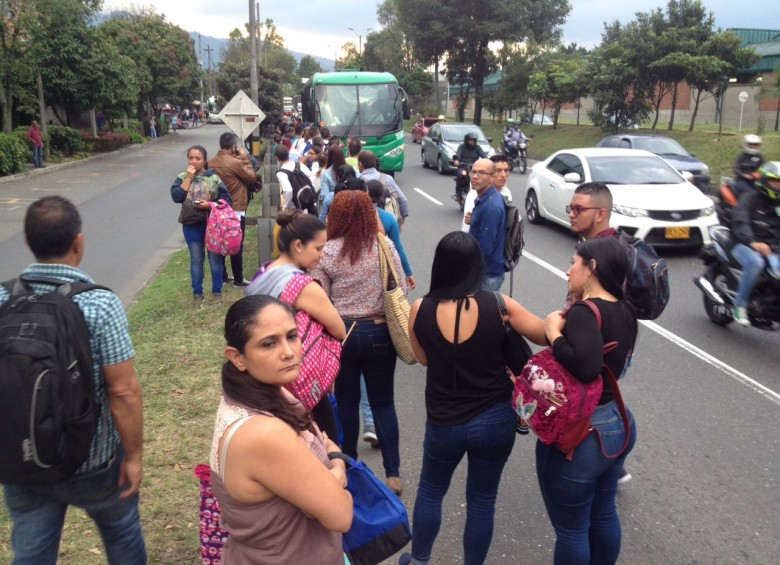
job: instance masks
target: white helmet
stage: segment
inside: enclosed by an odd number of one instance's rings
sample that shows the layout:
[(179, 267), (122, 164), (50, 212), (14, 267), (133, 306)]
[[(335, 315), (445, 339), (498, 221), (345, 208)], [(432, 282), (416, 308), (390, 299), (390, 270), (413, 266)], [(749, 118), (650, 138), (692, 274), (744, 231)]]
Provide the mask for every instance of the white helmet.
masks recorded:
[(761, 146), (762, 142), (762, 138), (760, 136), (753, 134), (746, 134), (743, 139), (743, 148), (745, 152), (752, 155), (756, 155), (760, 153)]

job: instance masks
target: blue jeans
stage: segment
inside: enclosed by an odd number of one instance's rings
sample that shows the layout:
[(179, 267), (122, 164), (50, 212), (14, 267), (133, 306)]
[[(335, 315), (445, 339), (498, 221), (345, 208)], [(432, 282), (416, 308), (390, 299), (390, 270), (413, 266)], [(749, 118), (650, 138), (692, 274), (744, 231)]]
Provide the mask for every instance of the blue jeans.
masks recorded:
[(363, 418), (363, 425), (365, 429), (374, 427), (374, 418), (369, 404), (364, 377), (361, 375), (360, 381), (361, 391), (360, 411)]
[(66, 511), (69, 505), (80, 507), (94, 520), (101, 532), (109, 565), (146, 565), (147, 558), (138, 507), (139, 498), (138, 494), (120, 501), (117, 486), (119, 474), (119, 458), (117, 457), (105, 468), (77, 475), (68, 480), (48, 485), (27, 486), (23, 485), (4, 485), (5, 501), (13, 522), (12, 547), (15, 555), (13, 565), (54, 565), (57, 561), (58, 550)]
[(489, 291), (492, 292), (500, 290), (505, 278), (505, 274), (503, 273), (498, 276), (492, 277), (486, 275), (481, 286), (481, 290)]
[(443, 499), (448, 490), (452, 476), (465, 453), (468, 457), (468, 470), (466, 490), (467, 514), (463, 540), (465, 565), (482, 565), (488, 553), (492, 539), (496, 497), (503, 469), (515, 442), (515, 415), (508, 398), (507, 401), (492, 406), (465, 424), (442, 426), (426, 423), (422, 469), (413, 514), (412, 556), (416, 559), (425, 563), (430, 559), (434, 542), (440, 529)]
[(193, 295), (203, 296), (203, 286), (205, 253), (207, 252), (211, 272), (212, 284), (212, 293), (218, 294), (222, 293), (223, 279), (223, 258), (219, 255), (206, 250), (205, 243), (206, 223), (183, 225), (183, 232), (190, 254), (190, 270)]
[[(624, 461), (636, 442), (636, 429), (633, 416), (628, 412), (631, 423), (631, 439), (625, 452), (619, 458), (611, 459), (604, 456), (596, 433), (591, 433), (576, 450), (572, 461), (567, 461), (564, 454), (555, 447), (544, 445), (538, 440), (536, 446), (536, 460), (537, 474), (543, 499), (556, 534), (554, 565), (576, 565), (589, 564), (607, 565), (616, 563), (620, 550), (622, 533), (616, 506), (617, 481), (621, 474)], [(625, 433), (616, 403), (613, 401), (597, 408), (591, 419), (591, 426), (600, 433), (604, 450), (608, 454), (616, 454), (624, 442)]]
[[(368, 401), (375, 420), (375, 428), (379, 442), (386, 476), (400, 476), (399, 430), (397, 416), (394, 404), (394, 374), (397, 358), (397, 353), (392, 343), (387, 325), (383, 323), (377, 324), (372, 321), (358, 321), (342, 351), (340, 372), (336, 380), (335, 389), (339, 409), (338, 414), (344, 430), (344, 442), (342, 449), (349, 456), (357, 459), (357, 444), (359, 432), (360, 379), (362, 373), (365, 379)], [(349, 329), (353, 320), (345, 320), (345, 324)]]
[(43, 147), (33, 146), (32, 151), (33, 162), (34, 168), (38, 168), (43, 166)]
[(736, 243), (731, 250), (732, 254), (742, 266), (742, 271), (735, 299), (735, 305), (739, 307), (747, 307), (749, 302), (750, 296), (758, 281), (768, 261), (770, 270), (774, 271), (773, 276), (780, 272), (780, 257), (777, 255), (771, 255), (765, 259), (764, 257), (749, 247), (740, 243)]

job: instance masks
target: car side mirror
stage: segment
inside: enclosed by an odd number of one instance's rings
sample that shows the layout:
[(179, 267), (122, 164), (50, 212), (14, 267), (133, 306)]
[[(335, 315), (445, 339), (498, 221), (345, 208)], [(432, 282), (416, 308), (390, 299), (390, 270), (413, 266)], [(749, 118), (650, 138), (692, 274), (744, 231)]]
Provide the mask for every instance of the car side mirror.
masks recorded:
[(487, 138), (487, 139), (489, 143), (492, 143), (493, 139), (494, 138), (490, 138), (491, 137)]
[(681, 176), (687, 181), (692, 183), (694, 176), (690, 171), (680, 171)]
[(564, 182), (566, 183), (579, 184), (581, 181), (581, 177), (579, 173), (573, 172), (571, 172), (564, 175)]

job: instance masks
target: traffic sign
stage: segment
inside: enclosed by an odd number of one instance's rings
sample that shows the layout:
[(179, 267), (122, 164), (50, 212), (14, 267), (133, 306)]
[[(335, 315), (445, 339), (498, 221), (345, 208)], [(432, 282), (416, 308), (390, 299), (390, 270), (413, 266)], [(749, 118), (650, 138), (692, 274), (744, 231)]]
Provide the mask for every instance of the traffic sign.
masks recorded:
[(747, 91), (741, 91), (738, 96), (739, 101), (744, 104), (748, 101), (749, 97), (749, 95)]
[(242, 141), (249, 137), (254, 130), (257, 129), (266, 116), (264, 113), (241, 89), (220, 112), (218, 115), (223, 121)]

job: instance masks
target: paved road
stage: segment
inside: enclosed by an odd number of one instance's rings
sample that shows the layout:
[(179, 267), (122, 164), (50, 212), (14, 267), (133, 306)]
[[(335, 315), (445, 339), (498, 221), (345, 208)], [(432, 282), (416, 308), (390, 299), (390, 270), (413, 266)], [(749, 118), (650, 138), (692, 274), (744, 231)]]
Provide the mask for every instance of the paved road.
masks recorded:
[[(668, 253), (673, 285), (672, 302), (658, 323), (642, 326), (634, 364), (622, 388), (638, 422), (639, 439), (628, 466), (635, 478), (618, 496), (624, 534), (621, 564), (687, 563), (772, 563), (778, 547), (780, 504), (778, 481), (780, 410), (779, 336), (750, 329), (715, 327), (704, 314), (699, 293), (689, 280), (701, 269), (695, 252)], [(0, 277), (11, 278), (31, 260), (20, 235), (24, 206), (42, 193), (63, 193), (78, 203), (84, 217), (88, 247), (84, 267), (99, 280), (115, 288), (127, 304), (171, 251), (184, 245), (176, 219), (178, 208), (170, 204), (168, 188), (172, 179), (185, 165), (184, 150), (197, 142), (214, 152), (221, 125), (181, 133), (77, 167), (0, 185)], [(519, 436), (501, 486), (490, 564), (550, 563), (554, 539), (535, 480), (533, 438)], [(419, 166), (419, 146), (408, 144), (406, 170), (396, 177), (410, 199), (412, 214), (402, 236), (419, 285), (410, 298), (421, 296), (429, 285), (432, 257), (436, 242), (446, 233), (460, 227), (460, 212), (449, 197), (454, 185), (451, 176), (442, 177)], [(514, 296), (539, 316), (560, 307), (566, 287), (559, 273), (567, 268), (576, 240), (565, 230), (544, 224), (526, 228), (527, 252), (515, 273)], [(420, 466), (425, 415), (423, 400), (424, 369), (399, 364), (396, 377), (405, 501), (411, 514)], [(462, 530), (465, 519), (465, 464), (457, 471), (445, 502), (442, 529), (434, 549), (434, 562), (447, 565), (462, 562)], [(516, 202), (523, 203), (526, 177), (514, 172), (509, 180)], [(378, 452), (361, 448), (361, 455), (375, 469), (382, 469)]]

